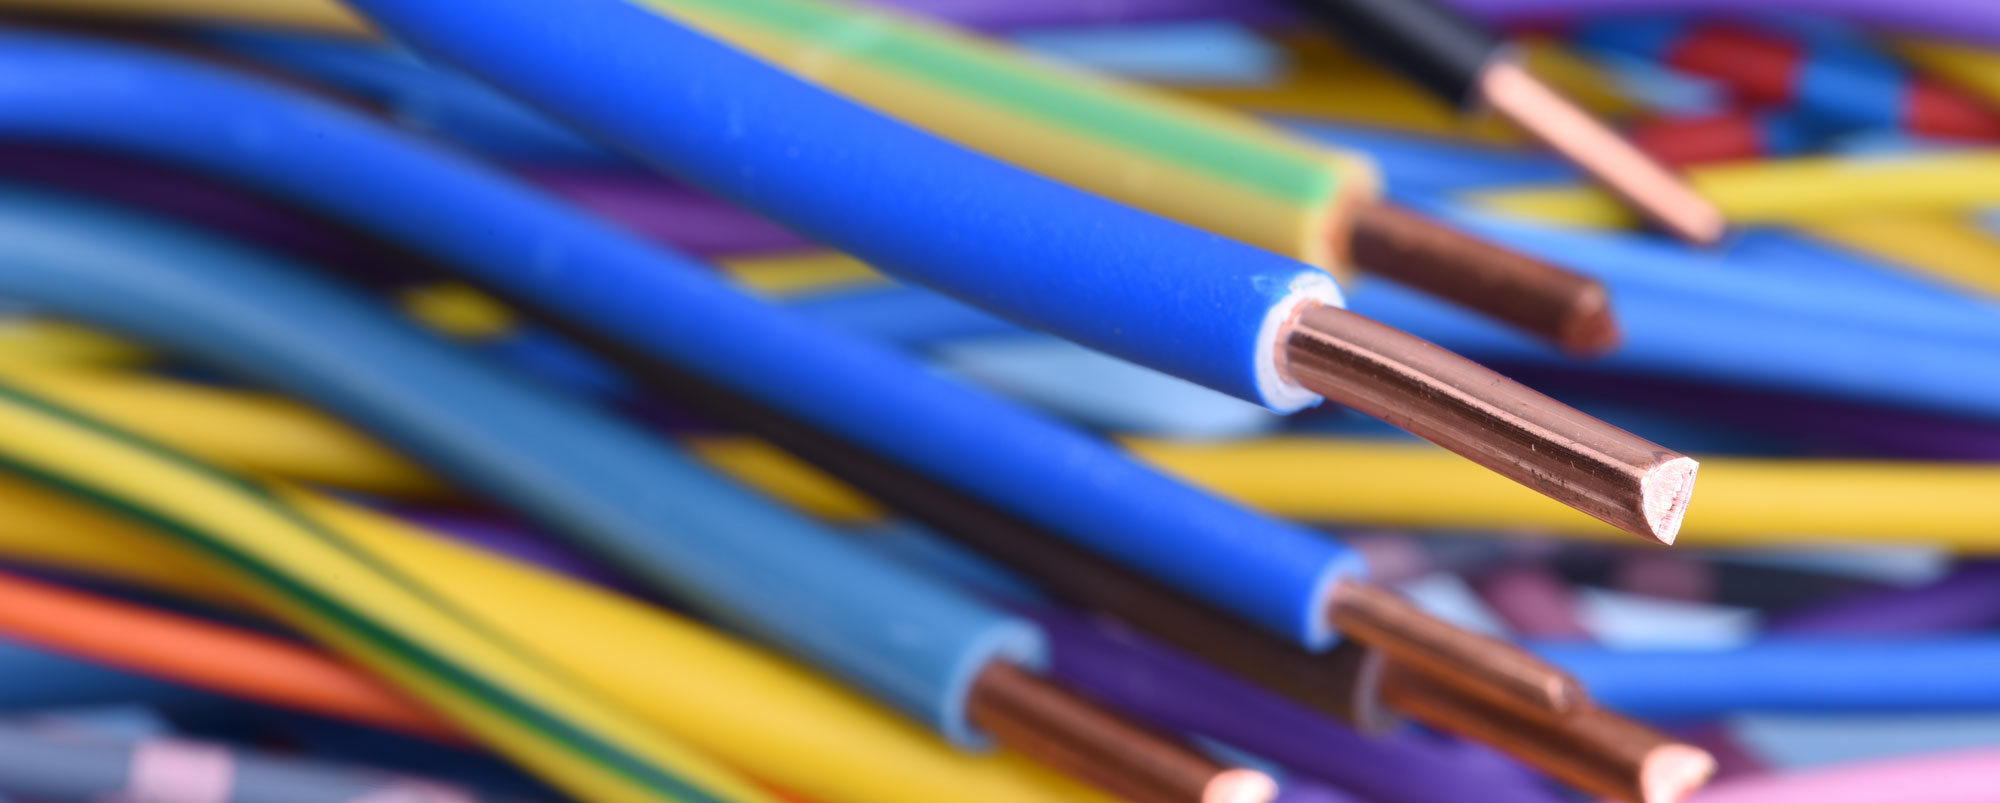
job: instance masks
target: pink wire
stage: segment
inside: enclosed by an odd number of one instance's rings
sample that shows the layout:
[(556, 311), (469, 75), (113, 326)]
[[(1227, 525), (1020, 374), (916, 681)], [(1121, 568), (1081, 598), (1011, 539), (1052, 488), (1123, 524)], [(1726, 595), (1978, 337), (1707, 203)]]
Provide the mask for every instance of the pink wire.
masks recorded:
[(1851, 763), (1803, 772), (1760, 775), (1718, 783), (1690, 799), (1689, 803), (1919, 803), (1990, 803), (2000, 799), (2000, 747), (1925, 754), (1906, 758)]

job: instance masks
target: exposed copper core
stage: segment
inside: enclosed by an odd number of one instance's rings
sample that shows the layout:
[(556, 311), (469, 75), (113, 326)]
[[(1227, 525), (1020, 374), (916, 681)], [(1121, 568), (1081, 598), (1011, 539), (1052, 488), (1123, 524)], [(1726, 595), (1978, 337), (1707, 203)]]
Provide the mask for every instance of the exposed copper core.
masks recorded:
[(1721, 212), (1679, 177), (1595, 118), (1512, 61), (1502, 59), (1494, 61), (1480, 76), (1479, 93), (1489, 106), (1577, 165), (1612, 192), (1663, 229), (1684, 240), (1705, 246), (1720, 241), (1727, 228)]
[(1307, 303), (1281, 337), (1280, 370), (1305, 388), (1409, 431), (1545, 495), (1624, 530), (1668, 545), (1674, 542), (1698, 469), (1695, 461), (1594, 418), (1419, 338), (1345, 310)]
[(1606, 290), (1599, 281), (1467, 234), (1392, 204), (1371, 204), (1356, 211), (1350, 245), (1354, 266), (1467, 308), (1554, 343), (1575, 356), (1594, 356), (1607, 352), (1618, 343), (1619, 333)]
[(1016, 667), (998, 662), (981, 671), (968, 698), (970, 720), (1004, 745), (1042, 763), (1133, 803), (1267, 803), (1277, 792), (1276, 782), (1261, 772), (1222, 766), (1192, 750), (1115, 716)]
[(1391, 675), (1412, 670), (1522, 716), (1546, 718), (1561, 716), (1587, 697), (1576, 681), (1566, 673), (1511, 644), (1461, 629), (1427, 614), (1392, 590), (1357, 582), (1347, 582), (1335, 589), (1329, 620), (1349, 638), (1360, 640), (1388, 655)]
[(1716, 762), (1706, 751), (1674, 740), (1643, 725), (1586, 702), (1565, 716), (1550, 721), (1525, 718), (1459, 693), (1421, 674), (1393, 666), (1383, 682), (1383, 693), (1389, 705), (1433, 727), (1470, 737), (1494, 746), (1589, 795), (1637, 803), (1678, 803), (1702, 786), (1714, 772)]

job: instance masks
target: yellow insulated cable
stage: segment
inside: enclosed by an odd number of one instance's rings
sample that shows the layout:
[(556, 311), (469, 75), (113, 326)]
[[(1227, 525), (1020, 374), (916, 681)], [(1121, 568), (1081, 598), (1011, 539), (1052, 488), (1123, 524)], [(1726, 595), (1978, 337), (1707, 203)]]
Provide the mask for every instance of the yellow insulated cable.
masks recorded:
[[(1338, 439), (1279, 438), (1214, 445), (1152, 441), (1131, 441), (1130, 447), (1149, 462), (1198, 484), (1276, 514), (1305, 519), (1408, 526), (1521, 530), (1616, 539), (1618, 531), (1468, 465), (1431, 446)], [(1928, 543), (1971, 552), (2000, 552), (2000, 465), (1866, 461), (1702, 458), (1698, 482), (1678, 544), (1689, 546), (1753, 546), (1829, 540)]]
[[(385, 516), (303, 490), (285, 489), (284, 500), (441, 596), (626, 712), (762, 779), (825, 803), (1042, 803), (1111, 803), (1098, 792), (1012, 755), (979, 756), (959, 751), (913, 723), (804, 668), (641, 602), (452, 542)], [(245, 598), (242, 581), (118, 516), (0, 473), (0, 555), (25, 562), (88, 573), (214, 601), (241, 603)]]
[(775, 800), (759, 788), (550, 670), (515, 644), (472, 622), (407, 575), (382, 570), (378, 556), (291, 502), (289, 488), (248, 481), (10, 386), (0, 385), (0, 467), (55, 491), (105, 507), (229, 576), (259, 607), (429, 704), (500, 753), (580, 800), (602, 803), (653, 801), (770, 803)]
[(1932, 76), (1986, 100), (1990, 104), (2000, 106), (2000, 53), (1982, 47), (1946, 41), (1913, 37), (1903, 37), (1890, 40), (1894, 52)]
[(318, 412), (285, 399), (125, 372), (84, 367), (23, 364), (0, 369), (0, 378), (90, 416), (145, 435), (172, 448), (195, 453), (226, 468), (373, 493), (422, 498), (448, 496), (448, 487), (394, 452), (333, 422)]
[(1807, 225), (1803, 228), (1815, 237), (1892, 262), (1895, 266), (1996, 298), (2000, 298), (2000, 238), (1976, 222), (1961, 215), (1901, 215), (1887, 214), (1843, 220), (1837, 223)]
[(17, 317), (0, 319), (0, 359), (10, 363), (35, 362), (78, 365), (131, 366), (145, 362), (149, 357), (145, 349), (128, 341), (92, 330), (56, 321)]
[[(1970, 150), (1886, 156), (1831, 156), (1702, 166), (1689, 169), (1685, 175), (1697, 192), (1718, 206), (1730, 221), (1738, 223), (1782, 223), (1835, 222), (1877, 214), (1954, 213), (2000, 202), (2000, 150)], [(1622, 227), (1636, 221), (1610, 194), (1577, 184), (1554, 187), (1493, 190), (1470, 193), (1468, 199), (1491, 211), (1544, 222), (1591, 227)]]
[[(1209, 444), (1139, 439), (1125, 441), (1138, 457), (1189, 481), (1278, 515), (1300, 519), (1389, 526), (1545, 531), (1585, 537), (1618, 537), (1612, 529), (1425, 445), (1340, 439), (1289, 438)], [(2000, 553), (2000, 467), (1949, 463), (1705, 458), (1681, 543), (1716, 546), (1751, 546), (1821, 538), (1850, 541), (1935, 543), (1967, 551)], [(887, 513), (878, 505), (834, 479), (763, 442), (740, 436), (690, 438), (684, 444), (708, 463), (767, 494), (819, 516), (840, 521), (875, 520)], [(83, 383), (37, 386), (33, 375), (21, 374), (20, 384), (66, 404), (87, 405), (110, 421), (146, 434), (181, 424), (141, 410), (144, 394), (93, 394)], [(182, 410), (183, 417), (234, 420), (269, 414), (289, 403), (261, 399), (255, 404), (226, 404), (226, 394), (217, 391), (208, 411)], [(301, 444), (367, 438), (303, 406), (291, 405), (289, 426), (316, 426), (322, 431)], [(185, 447), (207, 458), (252, 471), (259, 451), (233, 453), (221, 439), (212, 444), (187, 441)], [(320, 455), (331, 462), (364, 450), (345, 447)], [(321, 467), (324, 475), (350, 474), (351, 469)], [(0, 365), (0, 378), (15, 381), (12, 371)]]

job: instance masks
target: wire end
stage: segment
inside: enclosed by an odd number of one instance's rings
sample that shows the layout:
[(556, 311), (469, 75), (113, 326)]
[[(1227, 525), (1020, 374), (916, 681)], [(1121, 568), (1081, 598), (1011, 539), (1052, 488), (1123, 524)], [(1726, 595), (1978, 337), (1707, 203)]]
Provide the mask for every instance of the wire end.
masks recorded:
[(1201, 803), (1268, 803), (1275, 798), (1278, 792), (1278, 785), (1268, 774), (1254, 770), (1238, 768), (1224, 771), (1211, 780), (1204, 793)]
[(1676, 456), (1651, 469), (1641, 480), (1642, 510), (1647, 527), (1646, 535), (1665, 545), (1673, 545), (1680, 529), (1693, 491), (1699, 465), (1694, 459), (1683, 456)]
[(1643, 803), (1680, 803), (1702, 787), (1716, 771), (1716, 761), (1708, 752), (1688, 744), (1671, 743), (1662, 745), (1649, 753), (1644, 759), (1640, 771), (1640, 795)]

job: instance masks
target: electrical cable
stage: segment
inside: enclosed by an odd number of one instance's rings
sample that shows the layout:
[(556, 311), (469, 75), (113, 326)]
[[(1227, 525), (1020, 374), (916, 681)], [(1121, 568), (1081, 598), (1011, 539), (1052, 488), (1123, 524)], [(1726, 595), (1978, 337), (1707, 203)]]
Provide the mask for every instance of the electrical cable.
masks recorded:
[[(1232, 625), (1220, 616), (1072, 546), (828, 436), (688, 377), (644, 376), (641, 381), (656, 389), (671, 389), (677, 399), (704, 413), (752, 428), (896, 505), (902, 512), (930, 524), (1033, 578), (1068, 600), (1108, 612), (1324, 714), (1365, 725), (1380, 718), (1368, 712), (1372, 672), (1363, 667), (1361, 654), (1338, 651), (1329, 655), (1310, 655), (1272, 638)], [(1534, 668), (1515, 661), (1508, 671), (1508, 649), (1492, 643), (1474, 645), (1458, 659), (1460, 647), (1447, 646), (1442, 661), (1425, 645), (1464, 639), (1372, 601), (1356, 606), (1351, 590), (1330, 615), (1356, 638), (1387, 647), (1388, 652), (1432, 674), (1447, 687), (1487, 699), (1510, 683), (1541, 683)], [(1239, 734), (1231, 742), (1253, 750), (1264, 744), (1260, 736)], [(1526, 754), (1546, 763), (1550, 751)], [(1513, 750), (1523, 743), (1503, 740), (1502, 745)], [(1637, 788), (1634, 781), (1608, 786)], [(1644, 762), (1626, 767), (1636, 773)]]
[(2000, 752), (1988, 747), (1871, 760), (1735, 779), (1716, 785), (1696, 799), (1696, 803), (1867, 803), (1892, 799), (1915, 803), (1978, 803), (2000, 780), (1994, 769), (2000, 765)]
[(0, 634), (66, 655), (235, 697), (384, 728), (428, 739), (463, 743), (462, 731), (430, 710), (416, 705), (374, 678), (298, 644), (270, 636), (0, 573)]
[[(1135, 454), (1198, 485), (1285, 516), (1314, 520), (1458, 530), (1532, 530), (1575, 536), (1610, 537), (1600, 525), (1464, 467), (1445, 454), (1413, 444), (1334, 438), (1286, 437), (1221, 444), (1193, 444), (1157, 439), (1125, 439)], [(1690, 526), (1690, 542), (1713, 548), (1791, 543), (1814, 537), (1885, 543), (1936, 543), (1972, 553), (2000, 552), (1984, 523), (1997, 514), (1985, 490), (2000, 479), (2000, 470), (1965, 462), (1851, 461), (1731, 458), (1706, 458), (1714, 500)], [(13, 383), (152, 438), (170, 439), (174, 429), (211, 434), (232, 420), (248, 428), (297, 430), (304, 451), (269, 464), (270, 449), (236, 450), (234, 438), (188, 437), (177, 445), (232, 468), (262, 472), (310, 462), (326, 477), (358, 477), (377, 470), (392, 476), (422, 476), (420, 471), (316, 412), (282, 401), (217, 389), (194, 393), (171, 420), (146, 410), (148, 398), (181, 395), (175, 384), (135, 376), (97, 383), (98, 372), (82, 372), (48, 383), (55, 370), (30, 371), (0, 364)], [(841, 522), (873, 521), (886, 514), (880, 504), (767, 444), (732, 436), (696, 435), (684, 443), (711, 465), (803, 510)], [(1333, 477), (1349, 490), (1335, 495), (1307, 480), (1285, 481), (1285, 477)], [(1433, 503), (1438, 488), (1459, 500), (1447, 510)], [(382, 461), (354, 459), (369, 454), (384, 455)], [(311, 444), (337, 444), (323, 452)]]
[(361, 803), (374, 800), (394, 800), (412, 803), (475, 803), (494, 799), (450, 784), (360, 768), (255, 752), (236, 747), (171, 739), (125, 740), (55, 728), (38, 728), (16, 723), (0, 723), (0, 793), (51, 800), (150, 799), (194, 799), (204, 791), (235, 803)]
[(95, 501), (202, 558), (202, 564), (238, 577), (265, 608), (434, 706), (496, 749), (588, 800), (764, 800), (763, 796), (729, 772), (606, 705), (509, 639), (498, 636), (399, 572), (385, 569), (371, 552), (325, 527), (289, 499), (285, 487), (251, 483), (11, 389), (0, 389), (0, 460), (10, 470), (76, 498)]
[[(1307, 147), (1260, 124), (1104, 80), (1089, 79), (982, 41), (877, 10), (811, 0), (757, 0), (725, 3), (671, 0), (658, 8), (736, 43), (810, 80), (949, 139), (1087, 190), (1340, 271), (1350, 250), (1362, 267), (1414, 285), (1589, 355), (1616, 341), (1602, 293), (1581, 277), (1495, 249), (1374, 200), (1375, 182), (1363, 156)], [(294, 48), (239, 33), (219, 36), (225, 48), (363, 92), (393, 105), (416, 105), (426, 110), (464, 105), (472, 95), (480, 108), (512, 103), (482, 86), (445, 73), (411, 77), (406, 55), (379, 53), (371, 60), (347, 43), (305, 42)], [(460, 138), (475, 146), (491, 138), (522, 140), (504, 125)], [(545, 148), (537, 158), (562, 157), (565, 148)], [(514, 106), (514, 116), (538, 119), (533, 111)], [(842, 34), (859, 28), (872, 31), (865, 39)]]
[[(1268, 781), (1251, 772), (1228, 770), (1069, 701), (1043, 703), (1045, 684), (997, 665), (1042, 660), (1033, 627), (858, 549), (841, 537), (754, 495), (610, 416), (455, 354), (449, 346), (292, 267), (189, 234), (53, 197), (18, 194), (0, 199), (11, 213), (0, 227), (32, 226), (40, 236), (15, 238), (0, 269), (0, 292), (61, 314), (97, 322), (318, 400), (409, 449), (434, 468), (568, 535), (648, 584), (833, 670), (965, 746), (980, 743), (974, 727), (1004, 734), (1012, 746), (1112, 785), (1157, 780), (1164, 788), (1134, 796), (1149, 800), (1200, 800), (1215, 790)], [(1072, 729), (1049, 732), (1021, 726), (1006, 717), (1034, 713), (1047, 704)], [(1074, 762), (1068, 749), (1098, 749), (1098, 739), (1111, 740), (1130, 761)], [(105, 248), (102, 232), (122, 231), (119, 245)], [(995, 707), (999, 699), (1036, 707)], [(989, 715), (975, 725), (968, 710)]]
[(1836, 222), (1804, 225), (1803, 230), (1816, 238), (1886, 260), (1895, 266), (1992, 299), (2000, 297), (2000, 271), (1993, 270), (1994, 260), (2000, 257), (2000, 245), (1993, 233), (1958, 215), (1935, 214), (1903, 215), (1883, 213), (1842, 219)]
[(1675, 175), (1576, 104), (1524, 69), (1505, 49), (1500, 39), (1434, 0), (1293, 0), (1293, 5), (1327, 33), (1393, 69), (1456, 107), (1486, 105), (1575, 163), (1613, 195), (1663, 229), (1686, 241), (1706, 245), (1719, 241), (1725, 233), (1725, 220), (1715, 207)]
[[(456, 19), (394, 0), (365, 6), (419, 49), (530, 99), (579, 130), (679, 169), (680, 177), (856, 256), (1107, 353), (1286, 411), (1324, 394), (1417, 434), (1641, 536), (1670, 544), (1694, 481), (1695, 462), (1590, 418), (1434, 346), (1331, 306), (1335, 287), (1311, 268), (1022, 173), (871, 114), (662, 18), (612, 0), (565, 3), (561, 36), (546, 36), (544, 0), (485, 5), (479, 37), (466, 37)], [(677, 85), (696, 73), (729, 86), (727, 102)], [(599, 91), (574, 93), (548, 78), (554, 72), (589, 78)], [(967, 199), (964, 186), (979, 186), (976, 216), (955, 204), (916, 200)], [(522, 47), (551, 72), (521, 71)], [(644, 65), (604, 59), (613, 52), (646, 54)], [(1172, 286), (1175, 301), (1163, 309), (1155, 286)], [(745, 110), (763, 111), (749, 136)]]
[(1729, 649), (1622, 649), (1570, 644), (1537, 644), (1535, 651), (1582, 677), (1606, 704), (1646, 717), (1697, 719), (1739, 711), (1957, 711), (2000, 707), (2000, 696), (1989, 679), (2000, 669), (2000, 640), (1984, 634), (1925, 637), (1769, 637)]
[[(1966, 212), (1991, 202), (1994, 182), (2000, 179), (2000, 154), (1977, 149), (1887, 156), (1816, 156), (1748, 163), (1699, 166), (1687, 171), (1688, 182), (1703, 196), (1713, 201), (1727, 219), (1736, 223), (1825, 223), (1883, 213)], [(1575, 226), (1612, 227), (1627, 225), (1631, 219), (1609, 197), (1591, 188), (1566, 186), (1470, 192), (1466, 198), (1477, 206), (1506, 215)]]
[[(1319, 613), (1334, 579), (1354, 570), (1354, 555), (1319, 537), (1211, 499), (1136, 465), (1097, 441), (937, 377), (902, 356), (811, 325), (732, 291), (708, 269), (678, 259), (440, 150), (398, 135), (346, 112), (186, 62), (107, 45), (12, 35), (0, 55), (7, 69), (37, 76), (33, 82), (7, 82), (0, 132), (143, 154), (256, 186), (410, 246), (455, 269), (644, 345), (647, 351), (840, 433), (1198, 594), (1252, 621), (1310, 645), (1324, 646), (1332, 639)], [(248, 160), (231, 131), (258, 130)], [(588, 282), (572, 280), (581, 270), (551, 270), (549, 265), (587, 266)], [(120, 82), (64, 80), (108, 73)]]
[[(386, 516), (307, 492), (296, 492), (292, 500), (500, 631), (541, 652), (553, 664), (664, 731), (680, 734), (734, 765), (828, 803), (932, 803), (941, 797), (991, 803), (1056, 800), (1074, 803), (1102, 803), (1109, 798), (1011, 754), (976, 756), (959, 751), (845, 687), (787, 661), (657, 608), (446, 540)], [(81, 572), (206, 600), (241, 585), (122, 518), (10, 477), (3, 477), (0, 495), (11, 515), (0, 520), (0, 553), (25, 563)]]
[[(867, 0), (979, 28), (1004, 29), (1179, 20), (1226, 19), (1263, 23), (1284, 19), (1278, 4), (1253, 0), (1148, 0), (1142, 3), (1076, 3), (1043, 0)], [(365, 24), (331, 0), (5, 0), (14, 8), (159, 19), (237, 20), (345, 33), (365, 31)], [(2000, 44), (2000, 30), (1978, 0), (1928, 0), (1922, 4), (1889, 0), (1767, 0), (1763, 10), (1817, 13), (1934, 36)], [(1695, 12), (1737, 12), (1742, 6), (1733, 0), (1447, 0), (1448, 4), (1471, 17), (1496, 24), (1608, 13)]]

